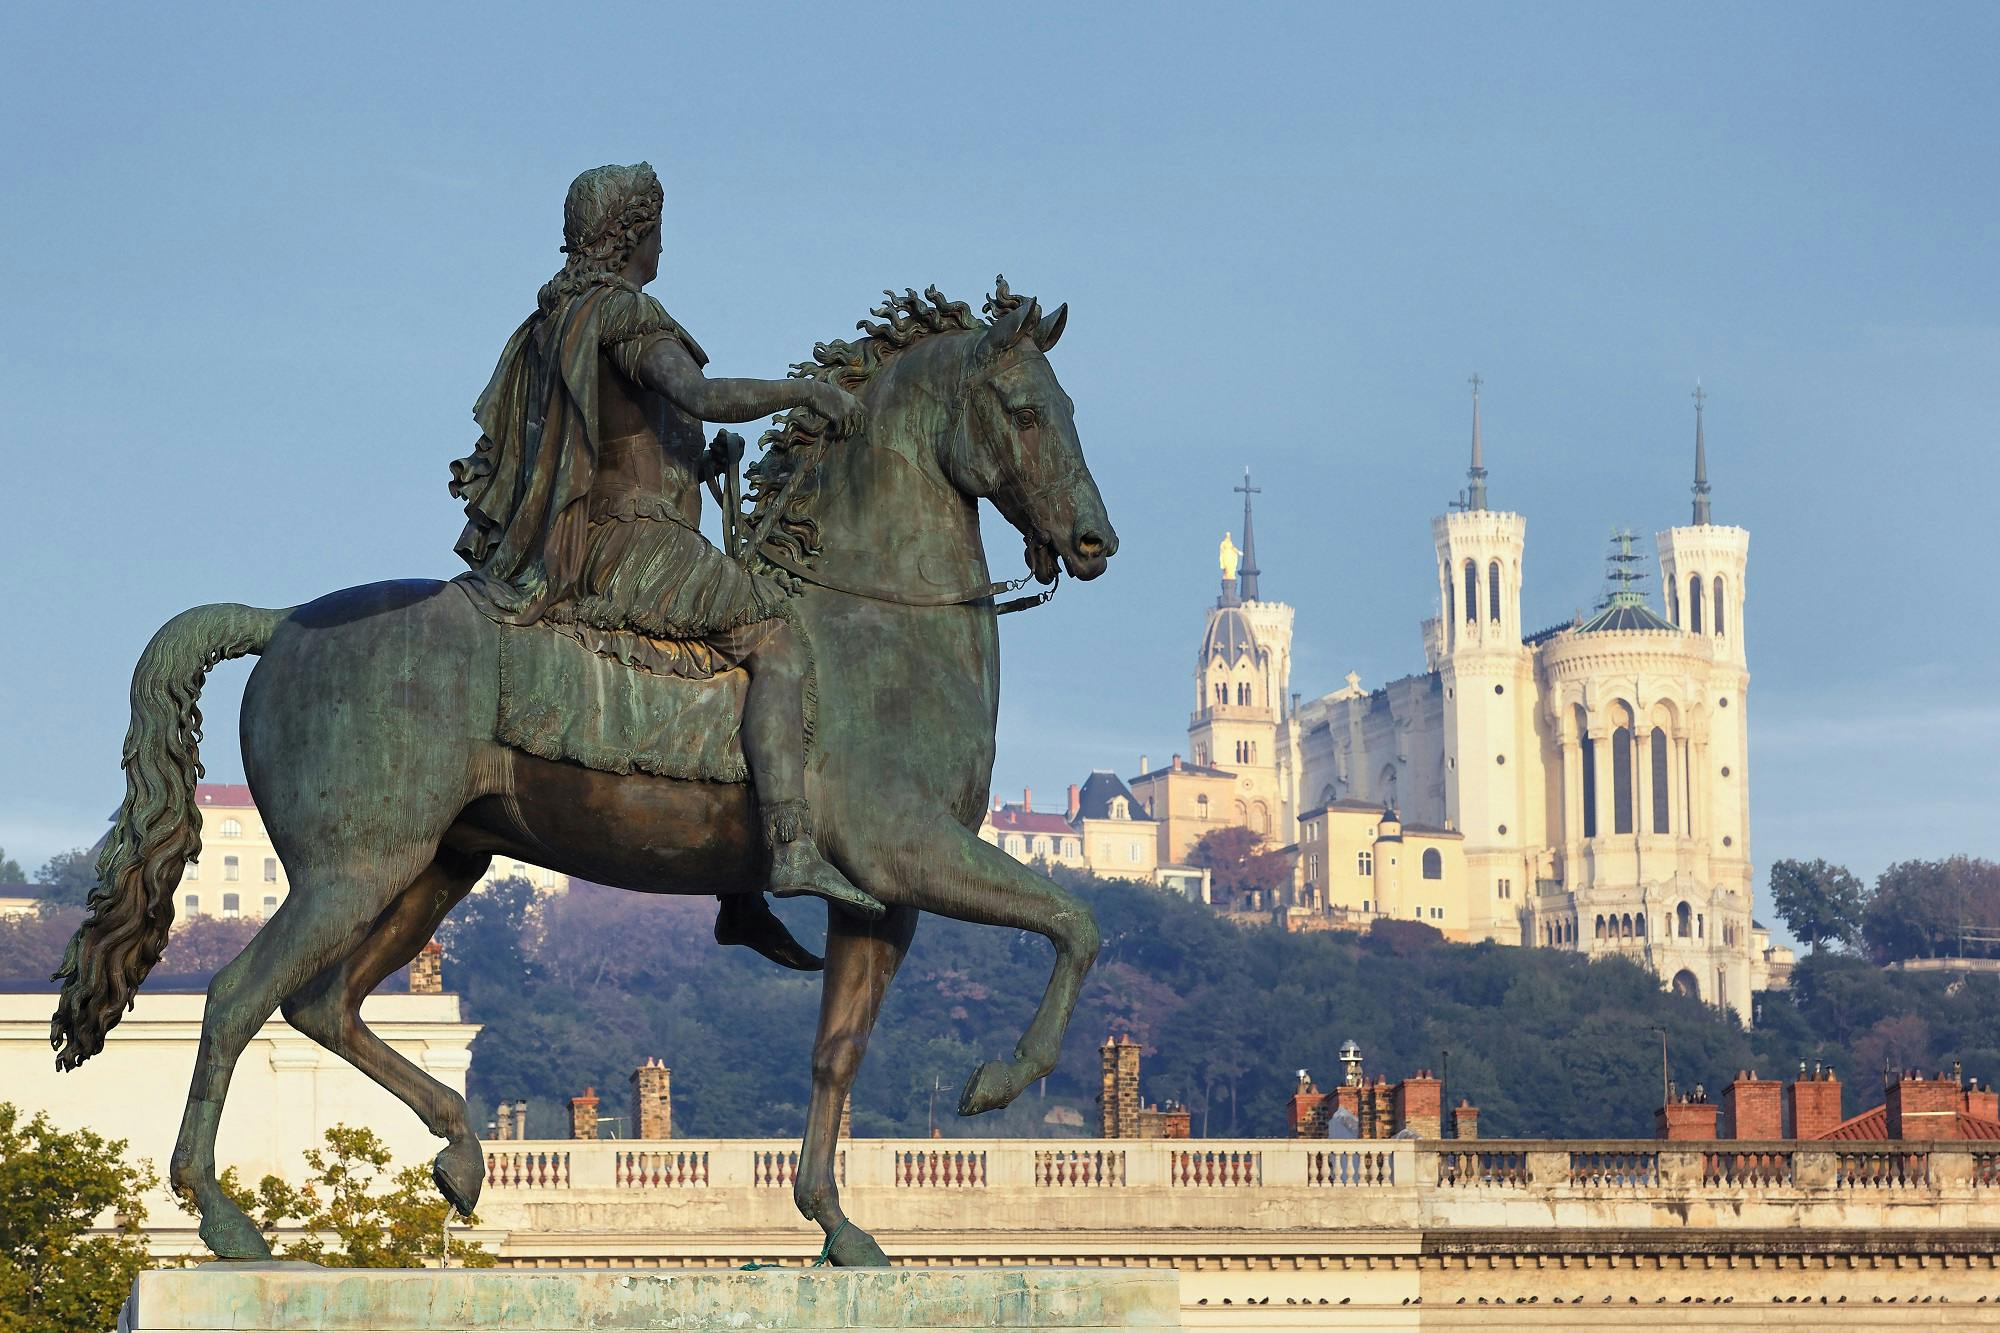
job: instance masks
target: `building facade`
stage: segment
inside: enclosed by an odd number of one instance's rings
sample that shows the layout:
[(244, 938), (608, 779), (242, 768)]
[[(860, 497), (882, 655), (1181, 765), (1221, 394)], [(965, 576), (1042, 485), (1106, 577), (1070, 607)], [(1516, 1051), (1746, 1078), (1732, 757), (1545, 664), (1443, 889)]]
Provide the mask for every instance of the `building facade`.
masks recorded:
[[(1700, 393), (1696, 401), (1694, 503), (1689, 523), (1656, 534), (1660, 602), (1639, 591), (1641, 557), (1630, 533), (1614, 533), (1613, 589), (1592, 615), (1534, 633), (1522, 622), (1527, 517), (1489, 503), (1476, 383), (1467, 489), (1431, 526), (1436, 602), (1421, 623), (1423, 669), (1371, 691), (1352, 673), (1341, 688), (1299, 704), (1289, 691), (1293, 609), (1261, 597), (1245, 478), (1244, 542), (1236, 568), (1225, 536), (1222, 590), (1204, 625), (1188, 739), (1192, 758), (1140, 774), (1130, 785), (1158, 822), (1162, 861), (1180, 861), (1206, 831), (1239, 823), (1298, 854), (1289, 912), (1362, 923), (1382, 915), (1427, 921), (1457, 938), (1630, 956), (1675, 989), (1748, 1014), (1752, 992), (1782, 980), (1789, 957), (1752, 918), (1745, 617), (1749, 532), (1712, 518)], [(1386, 851), (1377, 840), (1393, 820), (1401, 846)]]

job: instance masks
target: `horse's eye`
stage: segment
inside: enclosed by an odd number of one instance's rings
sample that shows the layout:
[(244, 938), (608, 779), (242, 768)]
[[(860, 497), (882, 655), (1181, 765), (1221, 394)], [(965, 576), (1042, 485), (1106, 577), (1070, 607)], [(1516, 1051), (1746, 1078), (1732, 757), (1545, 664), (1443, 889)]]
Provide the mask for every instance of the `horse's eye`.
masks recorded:
[(1037, 420), (1037, 415), (1033, 408), (1022, 408), (1012, 412), (1013, 420), (1018, 427), (1025, 430), (1034, 426)]

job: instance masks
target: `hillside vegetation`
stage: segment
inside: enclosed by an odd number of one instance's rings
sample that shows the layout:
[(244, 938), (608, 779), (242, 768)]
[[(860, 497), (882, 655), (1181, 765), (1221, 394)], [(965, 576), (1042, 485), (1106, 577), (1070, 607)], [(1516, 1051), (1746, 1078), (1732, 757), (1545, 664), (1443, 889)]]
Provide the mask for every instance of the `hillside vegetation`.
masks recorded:
[[(1196, 1135), (1279, 1135), (1298, 1068), (1330, 1081), (1343, 1040), (1359, 1041), (1372, 1074), (1449, 1066), (1448, 1096), (1480, 1105), (1484, 1136), (1646, 1137), (1660, 1096), (1660, 1028), (1667, 1030), (1675, 1082), (1719, 1092), (1739, 1068), (1784, 1077), (1803, 1060), (1832, 1063), (1847, 1085), (1850, 1113), (1878, 1101), (1883, 1064), (1941, 1068), (1961, 1058), (1969, 1075), (2000, 1077), (1995, 978), (1892, 973), (1831, 950), (1799, 964), (1793, 990), (1759, 996), (1757, 1029), (1661, 989), (1633, 964), (1536, 949), (1453, 945), (1413, 922), (1363, 936), (1244, 930), (1154, 888), (1072, 877), (1098, 914), (1105, 940), (1055, 1073), (1008, 1111), (963, 1122), (953, 1113), (960, 1083), (980, 1060), (1010, 1053), (1047, 981), (1051, 950), (1038, 936), (926, 918), (893, 989), (854, 1093), (858, 1135), (925, 1135), (933, 1102), (944, 1135), (1078, 1134), (1047, 1119), (1057, 1106), (1074, 1109), (1095, 1132), (1099, 1045), (1108, 1033), (1127, 1032), (1145, 1046), (1144, 1096), (1188, 1104)], [(746, 951), (712, 944), (713, 900), (662, 899), (583, 885), (538, 907), (518, 881), (467, 901), (446, 928), (447, 980), (482, 1024), (469, 1087), (481, 1125), (498, 1098), (528, 1098), (535, 1135), (566, 1134), (566, 1098), (594, 1085), (608, 1114), (623, 1113), (628, 1071), (651, 1055), (672, 1065), (676, 1133), (692, 1136), (795, 1136), (802, 1128), (819, 979), (780, 971)], [(817, 904), (783, 906), (800, 938), (814, 944)]]

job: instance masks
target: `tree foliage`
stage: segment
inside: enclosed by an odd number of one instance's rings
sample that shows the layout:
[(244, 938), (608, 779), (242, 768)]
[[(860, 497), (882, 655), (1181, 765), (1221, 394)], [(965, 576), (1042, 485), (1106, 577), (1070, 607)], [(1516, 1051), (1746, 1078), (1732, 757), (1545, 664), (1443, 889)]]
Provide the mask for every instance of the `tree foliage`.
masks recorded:
[[(142, 1195), (157, 1183), (151, 1166), (126, 1162), (124, 1140), (108, 1141), (87, 1129), (64, 1133), (40, 1113), (23, 1123), (17, 1106), (0, 1101), (0, 1333), (101, 1333), (112, 1326), (136, 1274), (150, 1262), (139, 1228), (146, 1214)], [(93, 1234), (93, 1227), (108, 1214), (111, 1228)]]
[(25, 875), (18, 861), (4, 853), (4, 849), (0, 849), (0, 884), (17, 884), (25, 881)]
[(1236, 907), (1252, 892), (1270, 893), (1291, 882), (1292, 855), (1265, 847), (1263, 837), (1241, 825), (1215, 829), (1203, 835), (1189, 851), (1187, 859), (1191, 866), (1210, 869), (1213, 898), (1218, 905)]
[(1958, 856), (1936, 861), (1912, 860), (1895, 863), (1882, 872), (1867, 903), (1860, 927), (1870, 954), (1878, 963), (1905, 959), (1959, 956), (1994, 956), (2000, 948), (2000, 864), (1977, 858)]
[(339, 1125), (325, 1131), (326, 1147), (307, 1150), (304, 1156), (310, 1173), (304, 1185), (296, 1186), (275, 1175), (265, 1175), (253, 1192), (244, 1188), (232, 1167), (220, 1180), (230, 1197), (255, 1219), (279, 1258), (349, 1268), (414, 1268), (436, 1261), (443, 1249), (454, 1266), (490, 1267), (496, 1260), (477, 1243), (451, 1236), (446, 1250), (445, 1225), (451, 1210), (433, 1186), (428, 1169), (416, 1165), (392, 1170), (390, 1151), (370, 1129)]
[(43, 909), (82, 908), (90, 892), (97, 884), (96, 855), (91, 849), (79, 847), (52, 855), (37, 873), (35, 882), (44, 887)]
[(1844, 867), (1816, 859), (1775, 861), (1770, 870), (1771, 908), (1796, 938), (1816, 954), (1823, 944), (1847, 946), (1859, 938), (1865, 893), (1861, 881)]

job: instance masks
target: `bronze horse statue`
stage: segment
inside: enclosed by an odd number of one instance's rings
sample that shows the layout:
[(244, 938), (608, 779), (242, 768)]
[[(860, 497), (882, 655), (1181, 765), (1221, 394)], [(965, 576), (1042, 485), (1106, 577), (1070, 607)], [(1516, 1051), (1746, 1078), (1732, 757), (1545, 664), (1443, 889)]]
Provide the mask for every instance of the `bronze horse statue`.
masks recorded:
[[(292, 883), (287, 900), (210, 984), (196, 1064), (169, 1178), (201, 1212), (200, 1237), (222, 1258), (267, 1259), (266, 1240), (217, 1183), (214, 1142), (234, 1063), (273, 1012), (398, 1096), (445, 1142), (432, 1174), (450, 1203), (470, 1213), (484, 1182), (484, 1160), (463, 1100), (371, 1033), (358, 1016), (362, 998), (415, 956), (497, 853), (632, 891), (694, 895), (758, 893), (765, 854), (749, 785), (606, 772), (527, 754), (495, 740), (499, 642), (500, 630), (453, 583), (405, 580), (344, 589), (288, 611), (216, 603), (182, 612), (158, 631), (136, 665), (123, 763), (129, 790), (101, 857), (88, 916), (69, 945), (51, 1037), (63, 1069), (96, 1054), (166, 945), (181, 869), (200, 852), (198, 696), (206, 671), (223, 658), (261, 654), (244, 693), (240, 728), (246, 776)], [(980, 1064), (963, 1088), (960, 1115), (1004, 1107), (1051, 1068), (1100, 935), (1085, 903), (976, 836), (990, 783), (999, 681), (996, 606), (977, 518), (984, 497), (1023, 535), (1035, 577), (1098, 577), (1118, 544), (1076, 436), (1071, 403), (1047, 361), (1067, 316), (1006, 292), (1003, 281), (984, 318), (932, 291), (889, 298), (859, 340), (821, 345), (794, 373), (834, 380), (865, 403), (866, 430), (836, 443), (799, 412), (770, 434), (754, 475), (746, 542), (763, 569), (791, 582), (816, 655), (819, 708), (807, 784), (829, 856), (887, 910), (875, 921), (830, 907), (812, 1089), (794, 1200), (826, 1233), (833, 1263), (885, 1264), (880, 1246), (842, 1213), (834, 1173), (838, 1116), (921, 911), (1043, 934), (1056, 950), (1052, 980), (1011, 1058)]]

